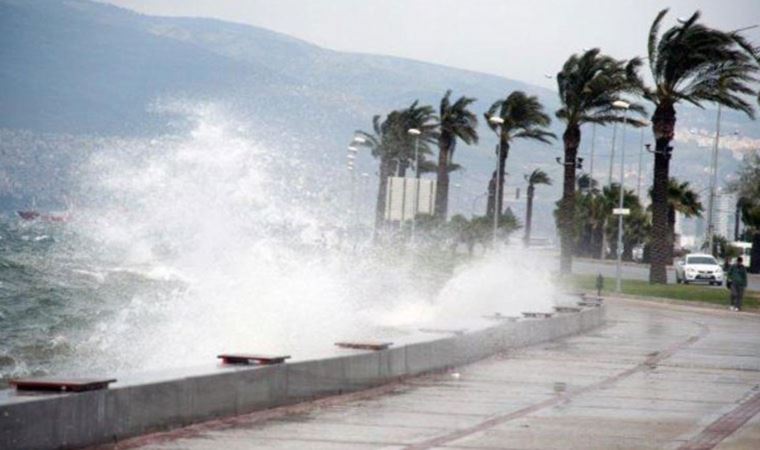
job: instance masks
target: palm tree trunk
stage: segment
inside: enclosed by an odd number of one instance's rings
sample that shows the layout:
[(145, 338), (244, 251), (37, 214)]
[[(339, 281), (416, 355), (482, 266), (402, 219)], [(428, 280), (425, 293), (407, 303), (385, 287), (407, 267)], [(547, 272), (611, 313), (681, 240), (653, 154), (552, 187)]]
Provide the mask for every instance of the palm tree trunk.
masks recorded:
[(533, 199), (535, 187), (530, 183), (527, 189), (527, 203), (526, 208), (525, 229), (524, 242), (526, 247), (530, 247), (530, 241), (532, 221), (532, 217)]
[(449, 164), (450, 152), (452, 145), (452, 139), (449, 133), (443, 131), (438, 139), (439, 153), (437, 175), (436, 195), (435, 200), (435, 216), (445, 221), (447, 216), (449, 185), (449, 173), (448, 168)]
[(561, 274), (570, 274), (572, 269), (572, 259), (574, 247), (575, 211), (575, 174), (576, 176), (575, 164), (577, 152), (581, 137), (580, 127), (576, 125), (569, 125), (563, 134), (564, 152), (564, 164), (563, 195), (561, 200), (560, 217), (560, 233), (561, 247), (560, 270)]
[(673, 261), (673, 249), (675, 241), (675, 233), (676, 217), (676, 213), (675, 208), (670, 205), (668, 207), (668, 220), (669, 234), (668, 261)]
[(675, 110), (672, 105), (660, 104), (657, 108), (652, 118), (652, 123), (656, 146), (653, 180), (652, 196), (651, 258), (649, 279), (650, 283), (667, 284), (667, 278), (666, 266), (672, 263), (672, 259), (668, 260), (672, 250), (672, 243), (669, 236), (667, 187), (668, 189), (670, 154), (670, 143), (674, 136), (674, 128), (676, 120)]
[(403, 178), (406, 177), (406, 173), (410, 165), (408, 161), (403, 161), (399, 163), (398, 172), (398, 176)]
[(604, 259), (604, 222), (600, 225), (596, 225), (593, 229), (593, 234), (592, 257), (596, 259)]
[(581, 230), (576, 250), (578, 255), (587, 256), (592, 256), (593, 254), (592, 246), (593, 238), (592, 234), (593, 228), (589, 225), (584, 225)]
[(380, 162), (380, 167), (378, 191), (376, 203), (375, 220), (375, 238), (377, 238), (385, 223), (386, 195), (387, 197), (387, 180), (391, 173), (391, 161), (386, 158), (382, 158)]
[(500, 142), (499, 151), (499, 189), (496, 198), (498, 215), (501, 215), (503, 211), (503, 198), (506, 168), (506, 162), (509, 151), (509, 143), (502, 137)]
[(750, 257), (750, 263), (748, 271), (754, 274), (760, 273), (760, 230), (756, 229), (755, 230), (752, 236), (752, 245)]

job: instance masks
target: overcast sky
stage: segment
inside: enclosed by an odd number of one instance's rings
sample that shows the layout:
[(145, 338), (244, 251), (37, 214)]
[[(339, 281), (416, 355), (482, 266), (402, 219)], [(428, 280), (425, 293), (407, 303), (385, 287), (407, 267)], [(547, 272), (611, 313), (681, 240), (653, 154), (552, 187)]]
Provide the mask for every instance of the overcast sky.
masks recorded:
[[(666, 23), (674, 23), (677, 17), (688, 16), (699, 8), (703, 13), (703, 21), (716, 28), (735, 29), (760, 24), (760, 0), (614, 0), (271, 0), (102, 0), (147, 14), (211, 17), (259, 26), (284, 33), (332, 49), (405, 57), (499, 75), (554, 88), (554, 82), (544, 77), (546, 72), (555, 73), (569, 54), (597, 45), (611, 55), (622, 58), (645, 54), (646, 37), (652, 20), (661, 8), (671, 7)], [(746, 32), (753, 42), (760, 45), (760, 27)]]

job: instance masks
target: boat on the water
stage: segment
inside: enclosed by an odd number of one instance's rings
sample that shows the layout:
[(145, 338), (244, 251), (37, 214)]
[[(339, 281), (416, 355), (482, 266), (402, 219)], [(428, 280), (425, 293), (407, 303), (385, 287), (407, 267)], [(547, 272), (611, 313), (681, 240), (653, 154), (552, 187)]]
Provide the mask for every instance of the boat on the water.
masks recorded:
[(43, 214), (35, 210), (26, 210), (24, 211), (17, 211), (17, 213), (22, 220), (28, 221), (41, 220), (53, 222), (66, 222), (69, 216), (65, 215)]
[(39, 212), (35, 211), (17, 211), (17, 213), (21, 219), (30, 221), (33, 220), (39, 219), (41, 215)]

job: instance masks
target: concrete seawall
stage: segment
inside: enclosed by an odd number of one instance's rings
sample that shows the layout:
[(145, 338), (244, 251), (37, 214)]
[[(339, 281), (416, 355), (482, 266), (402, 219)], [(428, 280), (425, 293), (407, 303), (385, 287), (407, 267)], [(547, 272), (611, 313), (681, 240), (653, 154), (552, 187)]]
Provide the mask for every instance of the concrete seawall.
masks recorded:
[(271, 366), (210, 367), (179, 377), (164, 376), (127, 383), (116, 383), (111, 389), (74, 394), (35, 394), (0, 391), (0, 449), (23, 449), (75, 448), (120, 440), (129, 437), (186, 425), (220, 417), (240, 414), (373, 387), (405, 377), (441, 370), (475, 361), (508, 349), (547, 341), (579, 333), (601, 325), (604, 320), (605, 310), (604, 306), (587, 308), (578, 313), (560, 314), (548, 319), (527, 319), (514, 322), (501, 322), (497, 325), (462, 335), (415, 343), (375, 352), (351, 352), (343, 356), (314, 360), (307, 360)]

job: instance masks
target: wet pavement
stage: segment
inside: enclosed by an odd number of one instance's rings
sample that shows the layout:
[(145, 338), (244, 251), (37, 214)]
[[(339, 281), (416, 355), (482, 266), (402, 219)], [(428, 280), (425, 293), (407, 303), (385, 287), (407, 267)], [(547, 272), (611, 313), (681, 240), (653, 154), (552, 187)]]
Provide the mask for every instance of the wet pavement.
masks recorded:
[(151, 435), (122, 443), (117, 448), (168, 449), (635, 449), (760, 449), (760, 315), (701, 309), (623, 300), (609, 300), (608, 323), (591, 333), (510, 352), (443, 374), (421, 377), (366, 392), (212, 422), (167, 433)]

